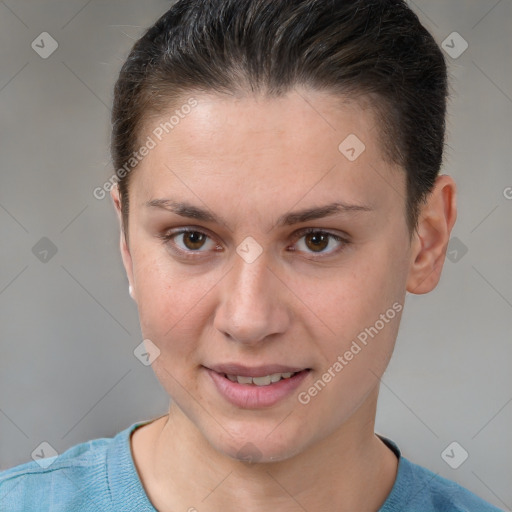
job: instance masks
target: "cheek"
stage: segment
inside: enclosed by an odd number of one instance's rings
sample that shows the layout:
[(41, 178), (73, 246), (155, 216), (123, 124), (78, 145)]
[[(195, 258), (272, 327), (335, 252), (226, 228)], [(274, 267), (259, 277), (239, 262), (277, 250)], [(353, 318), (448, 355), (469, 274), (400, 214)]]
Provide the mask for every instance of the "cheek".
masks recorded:
[(162, 254), (152, 255), (146, 253), (134, 256), (134, 273), (137, 290), (137, 301), (140, 323), (143, 336), (150, 339), (163, 353), (184, 354), (189, 354), (197, 348), (198, 341), (201, 337), (201, 331), (208, 320), (208, 295), (219, 279), (215, 273), (206, 273), (195, 275), (183, 266), (171, 261), (170, 255)]
[(404, 266), (405, 256), (396, 254), (396, 249), (389, 245), (358, 252), (351, 266), (333, 273), (332, 279), (321, 286), (311, 283), (307, 303), (316, 305), (315, 313), (329, 329), (322, 329), (327, 334), (326, 338), (317, 337), (322, 346), (326, 367), (331, 367), (337, 360), (338, 356), (342, 356), (347, 362), (341, 373), (351, 380), (376, 380), (372, 372), (380, 376), (386, 367), (393, 350), (399, 326), (404, 297), (406, 270)]
[(134, 275), (137, 292), (137, 302), (141, 327), (144, 336), (152, 340), (155, 344), (160, 345), (165, 339), (174, 336), (173, 331), (180, 328), (180, 321), (192, 307), (194, 295), (191, 291), (192, 287), (179, 276), (164, 256), (147, 254), (136, 254), (133, 259), (134, 265)]
[(329, 276), (325, 278), (302, 280), (302, 292), (297, 293), (316, 315), (323, 325), (327, 327), (326, 332), (347, 341), (355, 336), (366, 327), (373, 324), (379, 319), (379, 315), (386, 312), (397, 301), (401, 301), (404, 280), (403, 273), (393, 260), (381, 251), (381, 260), (377, 261), (373, 255), (376, 251), (367, 250), (364, 256), (362, 252), (354, 257), (351, 265), (341, 269), (333, 269)]

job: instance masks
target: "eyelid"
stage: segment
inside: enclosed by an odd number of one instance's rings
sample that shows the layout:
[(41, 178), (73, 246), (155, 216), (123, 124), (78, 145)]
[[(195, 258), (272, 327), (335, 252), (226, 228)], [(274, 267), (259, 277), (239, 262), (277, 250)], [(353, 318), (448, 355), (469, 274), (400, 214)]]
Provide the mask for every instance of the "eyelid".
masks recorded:
[(296, 239), (310, 233), (320, 233), (327, 234), (334, 238), (338, 238), (347, 243), (351, 240), (348, 234), (343, 232), (336, 232), (330, 229), (326, 228), (309, 227), (305, 227), (298, 230), (293, 234), (293, 239)]

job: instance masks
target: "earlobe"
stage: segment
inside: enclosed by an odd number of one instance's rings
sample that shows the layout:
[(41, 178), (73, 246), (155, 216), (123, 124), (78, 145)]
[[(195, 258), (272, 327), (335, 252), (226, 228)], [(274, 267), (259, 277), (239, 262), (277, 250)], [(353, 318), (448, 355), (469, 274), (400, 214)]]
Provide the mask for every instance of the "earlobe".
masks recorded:
[(456, 186), (454, 180), (449, 175), (442, 175), (437, 178), (435, 186), (420, 214), (417, 230), (413, 237), (409, 274), (407, 282), (407, 291), (416, 294), (423, 294), (431, 291), (438, 285), (444, 263), (451, 231), (456, 220)]

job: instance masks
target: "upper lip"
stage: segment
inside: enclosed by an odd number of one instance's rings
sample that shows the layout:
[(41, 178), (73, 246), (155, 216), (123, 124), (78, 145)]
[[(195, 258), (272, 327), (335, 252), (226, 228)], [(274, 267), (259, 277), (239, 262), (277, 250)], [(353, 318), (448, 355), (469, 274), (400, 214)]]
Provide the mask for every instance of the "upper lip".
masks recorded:
[(255, 377), (261, 377), (279, 373), (294, 373), (310, 368), (302, 367), (293, 367), (284, 365), (274, 364), (265, 365), (254, 367), (250, 367), (234, 363), (205, 366), (208, 368), (220, 374), (223, 374), (236, 376)]

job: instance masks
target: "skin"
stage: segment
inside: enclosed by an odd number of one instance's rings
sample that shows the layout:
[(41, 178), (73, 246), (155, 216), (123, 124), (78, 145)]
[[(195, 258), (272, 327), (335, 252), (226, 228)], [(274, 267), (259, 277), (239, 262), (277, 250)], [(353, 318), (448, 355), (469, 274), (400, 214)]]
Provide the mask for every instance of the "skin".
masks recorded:
[[(406, 291), (418, 294), (431, 292), (439, 281), (452, 227), (456, 219), (456, 190), (453, 178), (442, 174), (421, 213), (418, 227), (411, 240), (405, 217), (405, 171), (384, 161), (372, 109), (362, 101), (342, 101), (329, 93), (299, 88), (278, 99), (196, 93), (198, 104), (141, 162), (131, 178), (128, 243), (123, 234), (118, 190), (110, 192), (121, 223), (121, 254), (139, 311), (142, 334), (161, 350), (151, 367), (172, 400), (168, 414), (135, 431), (131, 439), (134, 461), (147, 495), (157, 510), (237, 511), (285, 510), (377, 511), (388, 495), (396, 478), (397, 458), (373, 432), (379, 383), (393, 351), (402, 313), (398, 313), (307, 405), (300, 404), (296, 396), (317, 381), (366, 327), (372, 326), (395, 303), (404, 304)], [(232, 406), (217, 391), (202, 366), (225, 362), (234, 362), (251, 366), (278, 363), (313, 369), (297, 391), (270, 408), (254, 409)], [(283, 214), (335, 201), (369, 205), (373, 210), (340, 214), (277, 228), (276, 221)], [(206, 208), (225, 221), (219, 224), (185, 218), (163, 209), (145, 206), (148, 201), (159, 198), (173, 198)], [(333, 239), (316, 249), (309, 235), (294, 235), (307, 226), (349, 237), (347, 246)], [(352, 132), (367, 146), (364, 152), (352, 163), (337, 148)], [(181, 235), (165, 242), (159, 236), (170, 230), (192, 226), (208, 236), (202, 246)], [(248, 235), (255, 239), (264, 252), (249, 264), (235, 250)], [(248, 441), (258, 449), (261, 457), (254, 465), (240, 460), (237, 453)], [(173, 245), (191, 253), (190, 259), (178, 256), (170, 249)], [(141, 140), (151, 133), (152, 124), (148, 124)]]

